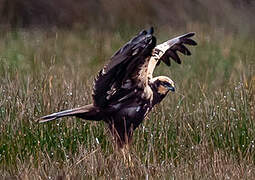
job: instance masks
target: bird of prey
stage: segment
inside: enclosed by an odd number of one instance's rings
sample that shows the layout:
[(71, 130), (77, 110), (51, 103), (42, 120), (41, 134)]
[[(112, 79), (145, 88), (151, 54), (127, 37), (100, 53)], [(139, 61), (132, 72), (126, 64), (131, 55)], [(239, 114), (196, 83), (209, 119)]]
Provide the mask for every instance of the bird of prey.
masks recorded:
[(100, 71), (95, 79), (94, 84), (93, 93), (92, 91), (93, 103), (80, 107), (51, 114), (40, 118), (39, 122), (45, 122), (68, 116), (73, 116), (87, 120), (104, 121), (108, 126), (119, 148), (123, 148), (123, 146), (130, 144), (134, 130), (139, 126), (154, 106), (162, 101), (169, 91), (175, 92), (175, 87), (174, 83), (169, 77), (163, 76), (153, 77), (153, 72), (155, 68), (162, 61), (168, 66), (170, 66), (171, 59), (181, 65), (181, 60), (178, 55), (177, 51), (185, 55), (192, 55), (185, 45), (196, 45), (197, 43), (190, 38), (196, 33), (191, 32), (169, 40), (156, 46), (156, 39), (153, 33), (153, 27), (148, 30), (143, 30), (120, 49), (110, 58), (110, 62)]

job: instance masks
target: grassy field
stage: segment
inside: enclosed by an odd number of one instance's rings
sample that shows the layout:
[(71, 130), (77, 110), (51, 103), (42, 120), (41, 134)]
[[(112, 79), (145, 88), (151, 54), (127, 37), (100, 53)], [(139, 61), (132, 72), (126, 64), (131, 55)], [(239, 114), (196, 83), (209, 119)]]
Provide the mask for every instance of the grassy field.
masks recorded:
[(195, 38), (199, 45), (191, 48), (192, 56), (185, 57), (182, 65), (173, 64), (170, 68), (162, 65), (156, 70), (155, 75), (167, 75), (175, 81), (177, 86), (177, 92), (169, 94), (167, 98), (150, 113), (146, 120), (135, 132), (131, 151), (131, 155), (134, 166), (126, 166), (121, 155), (115, 151), (112, 145), (112, 140), (104, 123), (100, 122), (82, 121), (75, 118), (63, 118), (62, 120), (41, 124), (35, 123), (38, 117), (57, 111), (80, 106), (91, 102), (91, 93), (93, 80), (96, 74), (114, 52), (139, 31), (138, 29), (126, 29), (112, 31), (91, 29), (83, 31), (58, 30), (54, 31), (24, 30), (1, 32), (0, 37), (0, 179), (11, 177), (25, 179), (45, 179), (68, 178), (79, 179), (86, 178), (119, 179), (154, 178), (177, 179), (250, 179), (255, 178), (255, 36), (228, 33), (221, 29), (211, 31), (199, 25), (193, 24), (181, 31), (175, 31), (166, 27), (162, 29), (156, 28), (156, 34), (159, 42), (188, 31), (195, 31), (197, 34)]

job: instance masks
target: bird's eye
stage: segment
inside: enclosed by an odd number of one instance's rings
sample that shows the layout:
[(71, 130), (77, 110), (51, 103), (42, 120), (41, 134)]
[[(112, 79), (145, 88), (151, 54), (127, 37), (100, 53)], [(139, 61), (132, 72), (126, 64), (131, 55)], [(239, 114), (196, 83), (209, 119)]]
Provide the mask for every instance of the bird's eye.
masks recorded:
[(167, 87), (170, 86), (169, 83), (164, 82), (163, 85), (163, 86)]

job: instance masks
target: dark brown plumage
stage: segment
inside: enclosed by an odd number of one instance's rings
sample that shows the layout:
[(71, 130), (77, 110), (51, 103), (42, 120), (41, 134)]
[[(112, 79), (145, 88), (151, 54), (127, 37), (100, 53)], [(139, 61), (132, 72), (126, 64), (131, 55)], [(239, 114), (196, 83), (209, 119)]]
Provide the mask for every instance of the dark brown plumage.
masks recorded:
[(153, 35), (153, 29), (151, 28), (150, 30), (141, 32), (132, 39), (112, 56), (108, 65), (105, 66), (99, 73), (94, 83), (93, 95), (93, 103), (82, 107), (55, 113), (40, 118), (39, 122), (44, 122), (67, 116), (74, 116), (88, 120), (94, 120), (98, 121), (102, 120), (106, 122), (113, 136), (115, 137), (118, 147), (122, 148), (124, 144), (129, 144), (132, 138), (132, 133), (142, 122), (148, 113), (152, 109), (154, 105), (160, 103), (169, 91), (174, 91), (174, 82), (169, 78), (165, 76), (161, 76), (153, 78), (152, 75), (155, 67), (162, 61), (170, 67), (170, 58), (180, 64), (181, 60), (178, 55), (177, 50), (185, 55), (191, 55), (190, 51), (183, 45), (196, 45), (196, 41), (190, 39), (195, 33), (189, 33), (175, 38), (156, 46), (156, 39)]

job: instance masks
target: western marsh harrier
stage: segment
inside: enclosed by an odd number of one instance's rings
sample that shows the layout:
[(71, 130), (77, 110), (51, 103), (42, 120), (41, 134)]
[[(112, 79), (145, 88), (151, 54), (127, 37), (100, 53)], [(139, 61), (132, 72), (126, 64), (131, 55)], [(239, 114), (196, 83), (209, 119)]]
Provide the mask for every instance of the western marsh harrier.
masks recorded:
[(169, 77), (163, 76), (153, 77), (153, 72), (155, 68), (162, 60), (166, 65), (170, 66), (170, 58), (179, 64), (181, 64), (181, 60), (178, 55), (177, 51), (185, 55), (192, 55), (185, 45), (196, 45), (197, 43), (190, 38), (196, 33), (188, 33), (169, 40), (156, 46), (156, 39), (153, 35), (153, 28), (150, 28), (148, 31), (144, 30), (142, 31), (114, 54), (111, 58), (109, 63), (100, 71), (95, 80), (92, 96), (93, 100), (92, 104), (77, 108), (54, 113), (40, 118), (39, 122), (45, 122), (68, 116), (74, 116), (87, 120), (104, 121), (108, 126), (117, 143), (118, 147), (122, 148), (125, 145), (131, 142), (133, 132), (142, 122), (146, 116), (156, 104), (160, 103), (169, 91), (175, 91), (174, 83)]

